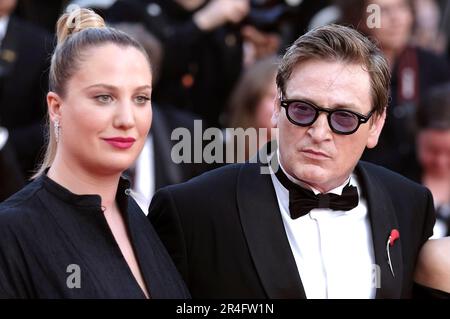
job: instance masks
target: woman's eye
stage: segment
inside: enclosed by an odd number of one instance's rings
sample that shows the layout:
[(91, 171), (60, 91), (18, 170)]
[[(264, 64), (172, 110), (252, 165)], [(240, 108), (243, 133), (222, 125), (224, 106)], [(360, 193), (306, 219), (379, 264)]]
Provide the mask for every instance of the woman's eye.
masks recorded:
[(136, 103), (139, 104), (145, 104), (149, 101), (151, 101), (149, 100), (151, 99), (146, 96), (137, 96), (135, 99)]
[(112, 102), (112, 97), (109, 95), (99, 95), (95, 97), (96, 100), (101, 103), (106, 104)]

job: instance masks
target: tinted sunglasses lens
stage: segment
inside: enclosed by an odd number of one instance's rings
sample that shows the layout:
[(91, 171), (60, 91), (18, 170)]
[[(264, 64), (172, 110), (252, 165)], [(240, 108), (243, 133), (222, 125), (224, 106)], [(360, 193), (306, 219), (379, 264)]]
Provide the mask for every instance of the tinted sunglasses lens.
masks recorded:
[(294, 121), (300, 125), (311, 125), (314, 120), (316, 116), (316, 109), (310, 105), (300, 102), (293, 102), (289, 104), (288, 111), (289, 117)]
[(330, 121), (333, 128), (335, 130), (339, 132), (347, 133), (352, 131), (356, 129), (358, 125), (359, 121), (357, 116), (356, 115), (349, 112), (343, 111), (332, 112)]

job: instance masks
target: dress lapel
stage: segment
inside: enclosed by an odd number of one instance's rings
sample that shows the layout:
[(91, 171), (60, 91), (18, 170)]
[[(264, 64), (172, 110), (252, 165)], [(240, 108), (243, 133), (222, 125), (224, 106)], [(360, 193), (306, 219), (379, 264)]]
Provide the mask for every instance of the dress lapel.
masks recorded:
[(393, 229), (399, 229), (395, 212), (391, 198), (392, 194), (387, 194), (384, 186), (378, 178), (370, 172), (370, 166), (364, 162), (360, 162), (356, 168), (356, 172), (361, 180), (363, 195), (366, 199), (368, 204), (368, 211), (370, 219), (375, 257), (376, 267), (374, 268), (373, 277), (377, 285), (377, 289), (376, 298), (401, 298), (403, 272), (401, 240), (397, 240), (392, 247), (389, 245), (390, 254), (394, 275), (393, 275), (389, 266), (387, 250), (387, 242), (390, 234)]
[(241, 169), (237, 184), (237, 201), (243, 229), (255, 266), (268, 298), (274, 299), (289, 298), (306, 298), (303, 287), (284, 227), (270, 175), (261, 174), (262, 163), (247, 164)]

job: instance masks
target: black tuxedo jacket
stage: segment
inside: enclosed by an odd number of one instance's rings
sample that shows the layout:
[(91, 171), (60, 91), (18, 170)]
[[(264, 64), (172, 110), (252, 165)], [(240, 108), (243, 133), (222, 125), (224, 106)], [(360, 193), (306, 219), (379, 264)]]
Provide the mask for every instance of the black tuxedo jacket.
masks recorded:
[[(194, 298), (305, 298), (305, 294), (292, 252), (285, 232), (274, 189), (270, 176), (260, 174), (261, 163), (246, 163), (226, 166), (204, 174), (185, 183), (161, 189), (154, 197), (150, 207), (149, 217), (185, 280)], [(363, 195), (367, 200), (372, 230), (375, 259), (380, 268), (381, 284), (376, 294), (377, 298), (407, 298), (411, 296), (414, 269), (419, 250), (424, 242), (431, 236), (434, 223), (434, 211), (432, 197), (427, 189), (383, 168), (361, 161), (355, 170), (361, 181)], [(395, 276), (391, 274), (387, 260), (386, 243), (392, 229), (399, 229), (400, 237), (390, 250)]]

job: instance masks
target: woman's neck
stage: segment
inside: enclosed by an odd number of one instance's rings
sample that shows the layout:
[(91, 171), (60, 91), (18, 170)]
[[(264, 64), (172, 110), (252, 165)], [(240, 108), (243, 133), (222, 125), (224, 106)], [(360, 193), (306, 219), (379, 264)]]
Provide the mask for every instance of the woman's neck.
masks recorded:
[(100, 195), (101, 199), (101, 205), (106, 208), (114, 207), (118, 183), (120, 177), (120, 173), (113, 175), (104, 175), (96, 174), (94, 175), (75, 165), (71, 165), (64, 161), (55, 159), (55, 160), (48, 172), (47, 176), (59, 184), (71, 191), (72, 193), (80, 195), (87, 194), (93, 194)]

